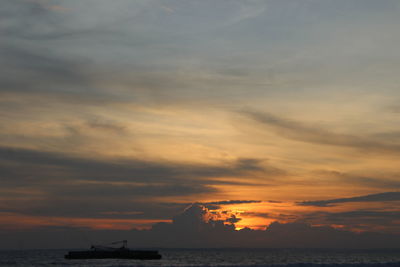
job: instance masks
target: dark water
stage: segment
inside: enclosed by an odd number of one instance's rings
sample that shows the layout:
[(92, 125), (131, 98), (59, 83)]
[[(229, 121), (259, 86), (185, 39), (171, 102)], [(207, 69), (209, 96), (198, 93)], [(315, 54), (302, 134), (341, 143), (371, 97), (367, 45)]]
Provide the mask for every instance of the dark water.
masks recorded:
[(400, 267), (400, 250), (333, 250), (311, 249), (198, 249), (192, 250), (172, 249), (162, 249), (158, 251), (162, 254), (163, 259), (159, 260), (119, 260), (115, 259), (95, 260), (67, 260), (63, 257), (67, 250), (37, 250), (15, 251), (0, 251), (0, 266), (91, 266), (108, 267), (149, 266), (170, 267), (177, 266), (182, 267), (189, 266), (193, 267), (224, 266), (275, 266), (306, 267), (310, 266), (321, 267), (329, 267), (333, 266), (342, 267), (370, 266), (371, 267), (380, 266)]

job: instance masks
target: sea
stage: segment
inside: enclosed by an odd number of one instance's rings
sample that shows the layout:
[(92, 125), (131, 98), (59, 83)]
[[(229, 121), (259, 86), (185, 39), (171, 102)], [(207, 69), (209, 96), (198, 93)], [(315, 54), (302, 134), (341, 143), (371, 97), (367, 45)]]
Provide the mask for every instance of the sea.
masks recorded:
[(356, 250), (310, 249), (158, 249), (162, 256), (162, 260), (134, 260), (112, 259), (82, 260), (71, 260), (63, 259), (68, 250), (18, 250), (8, 251), (4, 250), (0, 251), (0, 266), (50, 266), (54, 267), (59, 266), (75, 266), (122, 267), (216, 267), (220, 266), (226, 267), (230, 266), (241, 267), (310, 267), (357, 267), (361, 266), (372, 267), (400, 267), (400, 250)]

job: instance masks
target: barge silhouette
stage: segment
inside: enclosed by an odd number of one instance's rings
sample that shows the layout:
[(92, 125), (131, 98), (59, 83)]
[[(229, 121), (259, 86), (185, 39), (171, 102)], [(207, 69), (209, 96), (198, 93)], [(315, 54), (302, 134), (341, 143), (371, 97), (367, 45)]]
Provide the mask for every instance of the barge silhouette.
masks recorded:
[(133, 259), (148, 260), (161, 259), (162, 256), (155, 250), (132, 250), (127, 247), (127, 240), (122, 240), (124, 241), (119, 241), (111, 243), (112, 244), (124, 243), (121, 247), (116, 248), (112, 247), (100, 246), (91, 246), (91, 250), (81, 251), (69, 251), (65, 256), (66, 259), (127, 259)]

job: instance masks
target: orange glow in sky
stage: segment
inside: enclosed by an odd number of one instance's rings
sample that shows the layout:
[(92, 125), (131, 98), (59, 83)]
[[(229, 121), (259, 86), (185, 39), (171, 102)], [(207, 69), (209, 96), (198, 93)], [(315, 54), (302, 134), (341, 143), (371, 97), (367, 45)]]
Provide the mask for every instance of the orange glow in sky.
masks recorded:
[[(400, 74), (400, 1), (370, 1), (366, 4), (355, 4), (351, 1), (162, 1), (80, 1), (16, 0), (1, 2), (0, 35), (0, 230), (61, 227), (100, 229), (149, 229), (158, 222), (171, 222), (193, 203), (202, 204), (218, 222), (214, 224), (239, 235), (233, 228), (265, 229), (273, 222), (326, 226), (358, 232), (376, 231), (393, 234), (400, 233)], [(187, 224), (196, 225), (197, 214), (191, 214)]]

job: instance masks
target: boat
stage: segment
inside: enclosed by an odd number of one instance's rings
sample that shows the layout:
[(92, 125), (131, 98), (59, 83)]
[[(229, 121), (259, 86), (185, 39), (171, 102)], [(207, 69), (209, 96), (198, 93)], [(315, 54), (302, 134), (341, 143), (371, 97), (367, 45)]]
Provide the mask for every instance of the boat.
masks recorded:
[(123, 241), (118, 241), (110, 243), (112, 245), (122, 243), (122, 247), (114, 247), (94, 245), (91, 246), (90, 250), (80, 251), (69, 251), (65, 256), (66, 259), (131, 259), (150, 260), (161, 259), (162, 256), (155, 250), (132, 250), (127, 247), (127, 240), (121, 240)]

